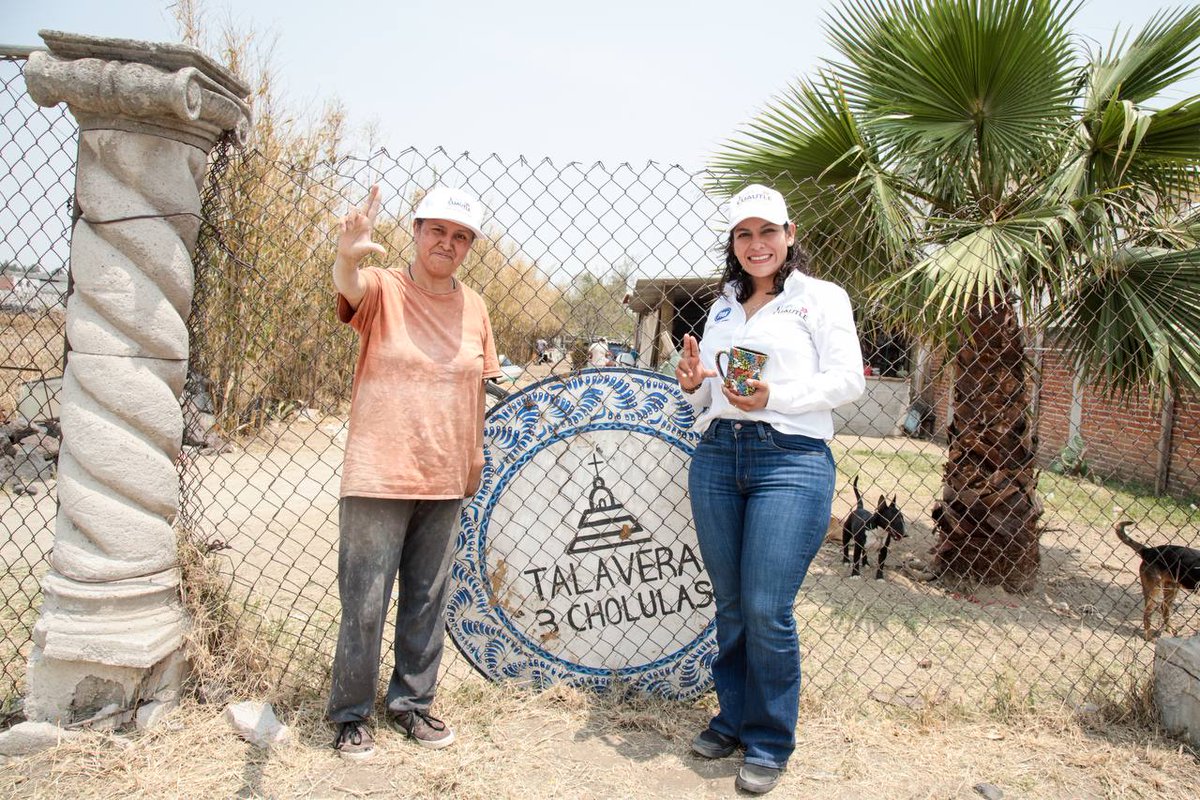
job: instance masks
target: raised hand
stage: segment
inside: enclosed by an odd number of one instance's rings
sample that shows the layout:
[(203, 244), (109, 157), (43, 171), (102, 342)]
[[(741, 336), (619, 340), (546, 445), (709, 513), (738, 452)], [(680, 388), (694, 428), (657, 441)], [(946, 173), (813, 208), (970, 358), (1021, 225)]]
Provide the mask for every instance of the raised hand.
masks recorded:
[(355, 207), (344, 217), (339, 220), (337, 228), (339, 234), (337, 246), (337, 259), (355, 266), (366, 256), (373, 253), (381, 256), (386, 255), (386, 249), (371, 238), (376, 218), (381, 206), (379, 185), (371, 185), (367, 198), (362, 207)]
[(680, 360), (676, 367), (676, 377), (681, 388), (688, 392), (696, 391), (706, 378), (716, 376), (718, 372), (704, 367), (701, 361), (698, 341), (691, 334), (685, 334), (683, 338), (683, 346)]

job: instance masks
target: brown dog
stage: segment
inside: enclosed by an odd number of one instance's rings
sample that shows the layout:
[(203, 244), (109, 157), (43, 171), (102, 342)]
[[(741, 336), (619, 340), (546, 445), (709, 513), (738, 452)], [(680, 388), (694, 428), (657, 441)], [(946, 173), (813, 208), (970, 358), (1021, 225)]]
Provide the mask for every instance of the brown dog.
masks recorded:
[(1170, 633), (1169, 620), (1172, 604), (1180, 587), (1190, 592), (1200, 587), (1200, 550), (1177, 545), (1146, 546), (1133, 540), (1126, 534), (1125, 529), (1135, 524), (1130, 521), (1120, 521), (1113, 526), (1120, 540), (1135, 551), (1141, 558), (1139, 574), (1144, 601), (1143, 623), (1145, 639), (1152, 640), (1151, 617), (1155, 607), (1160, 608), (1163, 622), (1162, 630)]

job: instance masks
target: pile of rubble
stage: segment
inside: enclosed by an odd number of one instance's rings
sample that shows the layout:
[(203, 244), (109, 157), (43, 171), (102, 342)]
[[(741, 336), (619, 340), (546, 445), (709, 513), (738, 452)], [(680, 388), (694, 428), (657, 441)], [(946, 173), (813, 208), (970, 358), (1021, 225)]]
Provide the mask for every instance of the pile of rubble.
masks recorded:
[[(56, 478), (61, 439), (61, 429), (57, 419), (41, 419), (31, 422), (17, 413), (6, 419), (0, 411), (0, 490), (15, 495), (37, 495), (45, 492)], [(211, 397), (204, 383), (197, 385), (190, 384), (183, 400), (184, 425), (183, 446), (196, 448), (201, 453), (223, 452), (229, 446), (214, 417)]]
[(56, 420), (46, 420), (30, 422), (18, 416), (0, 424), (0, 489), (16, 495), (35, 495), (45, 490), (48, 483), (55, 479), (61, 439), (61, 431)]

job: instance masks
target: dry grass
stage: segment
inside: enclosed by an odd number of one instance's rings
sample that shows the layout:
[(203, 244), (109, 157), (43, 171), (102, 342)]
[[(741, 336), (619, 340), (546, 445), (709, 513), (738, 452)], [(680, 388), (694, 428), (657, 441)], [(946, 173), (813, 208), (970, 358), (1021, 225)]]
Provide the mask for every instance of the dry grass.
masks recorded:
[(40, 604), (41, 593), (38, 577), (24, 566), (12, 565), (0, 579), (0, 729), (6, 727), (8, 719), (16, 714), (19, 706), (18, 700), (23, 693), (27, 660), (32, 644), (32, 630), (37, 618), (37, 609)]
[(245, 605), (230, 594), (228, 581), (223, 578), (209, 547), (185, 535), (180, 535), (178, 544), (181, 573), (181, 596), (191, 622), (185, 647), (191, 667), (190, 686), (198, 697), (218, 703), (230, 697), (267, 697), (278, 684), (280, 676), (276, 669), (271, 642), (240, 624), (246, 610)]
[(17, 707), (18, 698), (23, 694), (27, 659), (31, 646), (31, 635), (41, 600), (40, 579), (47, 569), (56, 509), (56, 498), (51, 486), (38, 485), (42, 490), (36, 495), (15, 495), (0, 488), (0, 564), (4, 565), (0, 578), (0, 728), (10, 711)]
[[(692, 705), (657, 701), (619, 702), (560, 687), (538, 694), (477, 681), (442, 691), (438, 711), (455, 725), (460, 741), (444, 752), (425, 752), (388, 729), (377, 730), (378, 752), (373, 760), (359, 764), (343, 763), (328, 746), (332, 737), (317, 701), (305, 703), (283, 717), (294, 730), (293, 743), (268, 752), (257, 750), (232, 734), (221, 718), (221, 707), (189, 703), (175, 711), (161, 730), (122, 737), (98, 733), (0, 769), (0, 785), (11, 787), (7, 796), (25, 798), (363, 797), (468, 798), (651, 798), (732, 796), (736, 758), (710, 762), (690, 756), (687, 743), (712, 713), (710, 697)], [(1196, 753), (1150, 730), (1081, 718), (1063, 709), (1003, 718), (947, 705), (911, 711), (875, 703), (864, 705), (831, 699), (804, 701), (798, 747), (775, 798), (972, 798), (974, 784), (985, 782), (1001, 787), (1007, 798), (1183, 798), (1200, 793)]]
[(64, 316), (61, 311), (39, 311), (31, 313), (0, 312), (0, 365), (7, 367), (0, 370), (0, 422), (7, 420), (17, 406), (23, 382), (46, 376), (59, 376), (62, 371)]

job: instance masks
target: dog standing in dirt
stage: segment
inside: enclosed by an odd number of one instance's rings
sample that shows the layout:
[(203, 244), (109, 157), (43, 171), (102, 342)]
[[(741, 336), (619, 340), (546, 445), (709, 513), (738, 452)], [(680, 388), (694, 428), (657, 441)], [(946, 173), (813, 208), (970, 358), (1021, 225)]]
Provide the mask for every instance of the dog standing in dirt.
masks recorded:
[[(873, 550), (878, 550), (875, 580), (883, 580), (883, 568), (887, 558), (889, 546), (892, 541), (906, 538), (904, 517), (899, 509), (894, 494), (890, 502), (881, 494), (874, 514), (865, 509), (858, 487), (857, 475), (852, 483), (857, 504), (843, 522), (842, 563), (852, 563), (851, 577), (859, 576), (862, 566), (870, 566), (868, 554)], [(851, 544), (853, 544), (853, 563), (850, 557)]]
[(1152, 640), (1151, 619), (1155, 607), (1161, 610), (1163, 632), (1170, 632), (1169, 621), (1172, 605), (1179, 589), (1194, 591), (1200, 586), (1200, 550), (1178, 545), (1146, 546), (1135, 541), (1126, 534), (1126, 528), (1134, 525), (1133, 521), (1119, 521), (1114, 526), (1118, 538), (1140, 556), (1139, 575), (1144, 602), (1143, 622), (1145, 640)]

